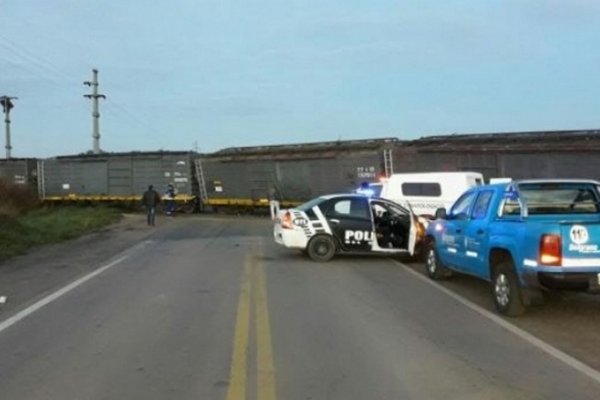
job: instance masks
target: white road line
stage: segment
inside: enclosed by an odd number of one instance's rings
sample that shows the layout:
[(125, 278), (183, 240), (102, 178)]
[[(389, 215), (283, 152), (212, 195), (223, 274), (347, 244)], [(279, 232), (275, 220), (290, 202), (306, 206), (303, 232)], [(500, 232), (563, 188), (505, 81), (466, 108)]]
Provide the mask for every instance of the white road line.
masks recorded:
[(561, 361), (599, 383), (600, 383), (600, 371), (597, 370), (556, 348), (548, 343), (525, 331), (519, 328), (495, 314), (472, 302), (425, 276), (415, 271), (397, 260), (392, 260), (408, 272), (422, 281), (429, 284), (455, 300), (488, 319), (536, 347), (551, 356)]
[(149, 239), (121, 253), (120, 257), (88, 274), (74, 281), (69, 284), (45, 297), (28, 307), (24, 309), (0, 323), (0, 333), (52, 302), (93, 278), (99, 275), (105, 271), (119, 264), (127, 258), (136, 250), (151, 242)]

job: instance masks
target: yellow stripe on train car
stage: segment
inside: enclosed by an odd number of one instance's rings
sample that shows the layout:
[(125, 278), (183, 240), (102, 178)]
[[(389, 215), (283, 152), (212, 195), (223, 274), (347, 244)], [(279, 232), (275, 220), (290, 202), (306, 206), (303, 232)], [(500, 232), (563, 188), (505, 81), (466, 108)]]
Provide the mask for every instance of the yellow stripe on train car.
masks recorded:
[[(216, 206), (261, 206), (265, 207), (269, 205), (269, 199), (259, 199), (257, 200), (245, 198), (210, 198), (205, 201), (205, 205)], [(302, 201), (281, 201), (280, 204), (283, 207), (293, 207), (299, 205), (303, 203)]]
[[(82, 195), (71, 194), (64, 196), (48, 196), (43, 199), (45, 201), (100, 201), (98, 202), (107, 201), (141, 201), (142, 196), (116, 196), (94, 195)], [(177, 202), (187, 202), (195, 200), (195, 196), (187, 195), (177, 195), (174, 200)]]

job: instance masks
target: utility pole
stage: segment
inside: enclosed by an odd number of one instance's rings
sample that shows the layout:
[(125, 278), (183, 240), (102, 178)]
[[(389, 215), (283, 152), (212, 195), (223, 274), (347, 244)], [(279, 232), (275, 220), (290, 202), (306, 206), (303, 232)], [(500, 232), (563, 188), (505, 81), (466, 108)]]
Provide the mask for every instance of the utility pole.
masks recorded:
[(6, 158), (7, 160), (11, 158), (11, 151), (12, 147), (11, 147), (10, 124), (10, 110), (14, 107), (13, 100), (19, 99), (16, 97), (4, 96), (0, 96), (0, 104), (2, 105), (5, 116), (5, 125), (6, 143), (5, 147), (6, 151)]
[(83, 96), (92, 100), (92, 111), (93, 125), (92, 129), (93, 145), (93, 153), (97, 154), (101, 153), (99, 139), (100, 141), (99, 120), (100, 116), (99, 109), (99, 105), (98, 98), (106, 99), (106, 96), (98, 93), (98, 70), (93, 68), (93, 81), (85, 81), (83, 84), (91, 87), (92, 93)]

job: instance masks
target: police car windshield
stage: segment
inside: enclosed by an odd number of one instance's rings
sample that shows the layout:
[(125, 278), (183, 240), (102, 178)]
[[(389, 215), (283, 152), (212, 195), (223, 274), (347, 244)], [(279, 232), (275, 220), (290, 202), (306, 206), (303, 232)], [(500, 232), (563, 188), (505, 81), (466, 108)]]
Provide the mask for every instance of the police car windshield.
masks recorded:
[(598, 193), (594, 185), (582, 183), (543, 183), (539, 184), (529, 184), (519, 185), (519, 190), (520, 194), (527, 204), (528, 215), (553, 214), (569, 214), (596, 213), (600, 212), (598, 197)]
[(318, 205), (326, 200), (327, 199), (321, 198), (323, 197), (320, 197), (313, 199), (297, 207), (298, 210), (305, 212), (311, 209), (315, 206)]

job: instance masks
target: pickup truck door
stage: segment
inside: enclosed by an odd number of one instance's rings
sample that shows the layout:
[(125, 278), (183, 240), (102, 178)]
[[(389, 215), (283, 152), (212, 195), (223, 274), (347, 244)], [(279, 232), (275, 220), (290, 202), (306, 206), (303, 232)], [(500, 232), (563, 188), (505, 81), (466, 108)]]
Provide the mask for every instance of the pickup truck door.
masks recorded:
[(465, 228), (465, 242), (466, 246), (465, 251), (461, 256), (461, 263), (464, 267), (466, 272), (484, 278), (488, 276), (487, 257), (487, 251), (489, 240), (488, 221), (489, 223), (490, 205), (495, 191), (489, 190), (479, 192), (472, 209), (471, 214)]
[(461, 196), (452, 207), (449, 213), (445, 231), (442, 236), (442, 243), (439, 249), (443, 255), (441, 259), (460, 270), (464, 269), (464, 256), (466, 251), (465, 234), (467, 225), (469, 221), (471, 208), (477, 195), (477, 191), (469, 191)]

